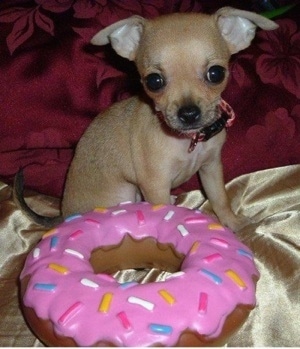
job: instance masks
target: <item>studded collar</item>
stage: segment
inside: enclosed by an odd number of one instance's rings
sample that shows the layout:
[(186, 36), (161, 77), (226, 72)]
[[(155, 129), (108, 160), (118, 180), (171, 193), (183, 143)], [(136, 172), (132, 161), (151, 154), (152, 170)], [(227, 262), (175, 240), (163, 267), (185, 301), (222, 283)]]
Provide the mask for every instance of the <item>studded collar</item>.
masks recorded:
[[(188, 151), (189, 153), (194, 150), (198, 142), (203, 142), (207, 141), (219, 133), (225, 128), (230, 127), (233, 123), (235, 119), (235, 114), (232, 108), (225, 100), (221, 99), (221, 100), (218, 106), (219, 110), (218, 111), (219, 116), (216, 121), (209, 125), (203, 128), (197, 132), (186, 135), (187, 138), (191, 138), (191, 142)], [(155, 113), (159, 116), (157, 117), (163, 118), (163, 114), (159, 111)]]
[(225, 100), (221, 99), (219, 106), (219, 118), (214, 122), (212, 124), (205, 127), (199, 131), (193, 134), (192, 135), (190, 146), (188, 150), (190, 153), (194, 150), (198, 142), (203, 142), (208, 140), (222, 131), (226, 126), (226, 128), (230, 127), (233, 123), (235, 118), (235, 114), (232, 108)]

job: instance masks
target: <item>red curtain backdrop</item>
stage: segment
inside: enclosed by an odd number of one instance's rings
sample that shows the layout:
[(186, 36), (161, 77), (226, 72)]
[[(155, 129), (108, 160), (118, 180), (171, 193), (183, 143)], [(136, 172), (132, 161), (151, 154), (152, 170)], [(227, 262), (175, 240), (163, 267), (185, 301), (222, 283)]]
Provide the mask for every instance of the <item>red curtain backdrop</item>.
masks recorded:
[[(10, 184), (19, 168), (24, 168), (27, 187), (48, 195), (61, 196), (67, 170), (73, 155), (76, 144), (86, 128), (95, 116), (114, 102), (138, 92), (141, 88), (138, 77), (133, 64), (117, 56), (110, 47), (94, 47), (88, 43), (92, 36), (102, 28), (118, 20), (137, 14), (149, 18), (172, 12), (212, 12), (225, 5), (230, 5), (249, 10), (259, 11), (263, 10), (258, 1), (176, 0), (166, 1), (68, 0), (4, 1), (0, 5), (0, 179)], [(236, 123), (228, 131), (228, 139), (223, 151), (223, 161), (226, 182), (240, 175), (258, 170), (300, 163), (300, 59), (299, 4), (297, 7), (275, 19), (280, 26), (278, 30), (270, 32), (258, 31), (251, 47), (233, 56), (230, 64), (231, 76), (228, 86), (223, 96), (233, 107), (237, 115)], [(200, 187), (195, 175), (191, 180), (177, 189), (175, 193), (186, 191)]]

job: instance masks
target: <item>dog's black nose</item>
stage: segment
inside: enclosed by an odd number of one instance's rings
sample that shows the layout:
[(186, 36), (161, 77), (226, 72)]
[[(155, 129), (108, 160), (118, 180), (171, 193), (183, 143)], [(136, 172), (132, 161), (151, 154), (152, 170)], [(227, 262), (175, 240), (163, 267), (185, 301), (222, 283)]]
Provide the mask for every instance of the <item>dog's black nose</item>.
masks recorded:
[(178, 116), (181, 121), (186, 124), (192, 124), (200, 118), (201, 114), (200, 108), (198, 106), (194, 105), (187, 105), (189, 106), (184, 106), (179, 109), (178, 112)]

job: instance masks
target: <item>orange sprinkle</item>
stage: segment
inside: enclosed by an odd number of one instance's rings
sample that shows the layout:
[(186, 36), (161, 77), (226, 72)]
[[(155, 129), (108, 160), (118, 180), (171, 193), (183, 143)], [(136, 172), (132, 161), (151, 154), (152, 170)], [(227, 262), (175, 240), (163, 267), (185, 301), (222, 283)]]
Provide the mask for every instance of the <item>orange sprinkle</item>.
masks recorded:
[(157, 204), (159, 205), (154, 205), (152, 206), (152, 210), (155, 211), (162, 209), (162, 208), (166, 206), (162, 204)]
[(55, 263), (51, 263), (47, 266), (51, 269), (59, 273), (63, 274), (67, 274), (69, 271), (69, 269), (61, 265)]
[(165, 301), (171, 305), (173, 305), (175, 302), (175, 298), (167, 291), (163, 289), (158, 291), (160, 292), (159, 293)]
[(94, 212), (105, 213), (109, 210), (105, 207), (96, 207), (94, 210)]
[(57, 229), (52, 229), (50, 230), (43, 235), (42, 238), (43, 239), (44, 239), (55, 234), (56, 232), (57, 234)]
[(105, 293), (102, 298), (101, 302), (98, 309), (99, 312), (107, 313), (108, 312), (111, 305), (112, 300), (113, 296), (113, 293)]
[(231, 269), (230, 269), (225, 272), (225, 273), (233, 282), (243, 289), (247, 288), (246, 284), (236, 272)]
[(200, 245), (200, 241), (195, 241), (192, 246), (189, 252), (189, 254), (194, 254), (198, 249)]
[(211, 230), (220, 230), (224, 231), (224, 228), (221, 224), (217, 223), (211, 223), (208, 225), (208, 229)]

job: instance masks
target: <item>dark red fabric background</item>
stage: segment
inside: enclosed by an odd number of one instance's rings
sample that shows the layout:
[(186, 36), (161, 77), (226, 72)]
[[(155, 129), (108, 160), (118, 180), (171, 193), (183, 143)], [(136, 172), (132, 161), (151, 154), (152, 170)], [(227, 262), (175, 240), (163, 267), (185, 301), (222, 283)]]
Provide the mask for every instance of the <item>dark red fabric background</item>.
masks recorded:
[[(48, 195), (61, 196), (67, 169), (73, 156), (73, 152), (78, 140), (93, 118), (102, 110), (118, 100), (128, 97), (140, 89), (139, 80), (133, 64), (117, 56), (109, 47), (101, 48), (90, 45), (89, 40), (100, 29), (118, 20), (134, 14), (142, 15), (148, 18), (171, 12), (211, 12), (225, 5), (232, 5), (240, 8), (257, 11), (261, 10), (257, 1), (186, 0), (150, 1), (131, 0), (127, 1), (107, 0), (38, 0), (34, 1), (0, 1), (0, 179), (10, 184), (19, 167), (25, 167), (26, 186)], [(223, 96), (236, 111), (237, 121), (228, 132), (228, 139), (223, 152), (224, 169), (226, 182), (239, 175), (263, 169), (299, 163), (300, 159), (300, 11), (298, 6), (276, 19), (281, 28), (272, 32), (259, 31), (251, 47), (232, 57), (229, 86)], [(198, 188), (198, 181), (195, 175), (191, 180), (176, 191), (180, 192)], [(280, 1), (284, 4), (292, 2)]]

